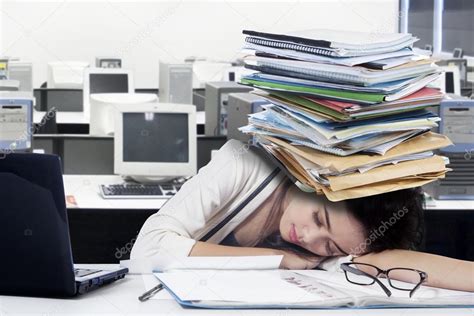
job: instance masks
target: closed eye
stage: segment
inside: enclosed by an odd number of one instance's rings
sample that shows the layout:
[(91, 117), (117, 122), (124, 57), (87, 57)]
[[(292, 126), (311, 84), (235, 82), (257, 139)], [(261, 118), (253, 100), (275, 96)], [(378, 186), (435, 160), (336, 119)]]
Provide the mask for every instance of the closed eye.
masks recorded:
[(313, 212), (313, 219), (315, 223), (318, 227), (321, 227), (322, 225), (322, 223), (319, 216), (319, 212)]

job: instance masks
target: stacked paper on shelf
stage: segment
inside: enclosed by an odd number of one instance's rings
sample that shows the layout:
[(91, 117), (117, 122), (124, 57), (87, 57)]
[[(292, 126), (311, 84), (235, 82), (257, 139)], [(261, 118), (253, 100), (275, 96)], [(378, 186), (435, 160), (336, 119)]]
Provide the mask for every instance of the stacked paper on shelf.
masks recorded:
[(314, 30), (287, 34), (275, 34), (247, 31), (245, 52), (252, 52), (245, 59), (246, 67), (259, 71), (241, 78), (241, 83), (256, 88), (255, 93), (270, 101), (263, 111), (249, 116), (249, 124), (241, 128), (242, 132), (254, 135), (254, 141), (304, 187), (326, 195), (329, 200), (335, 201), (371, 195), (419, 186), (443, 177), (447, 171), (447, 158), (435, 155), (433, 151), (452, 144), (447, 137), (430, 132), (441, 119), (425, 108), (438, 105), (444, 97), (440, 91), (429, 87), (430, 83), (439, 77), (440, 72), (429, 57), (414, 53), (411, 45), (417, 40), (409, 34), (379, 34), (375, 36), (363, 33)]

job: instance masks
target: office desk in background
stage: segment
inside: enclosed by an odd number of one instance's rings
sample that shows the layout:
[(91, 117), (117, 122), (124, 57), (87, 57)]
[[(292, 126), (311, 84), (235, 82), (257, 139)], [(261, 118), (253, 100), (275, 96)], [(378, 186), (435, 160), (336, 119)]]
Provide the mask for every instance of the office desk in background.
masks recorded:
[[(100, 196), (99, 185), (121, 183), (122, 179), (118, 176), (94, 175), (64, 175), (65, 194), (73, 196), (78, 205), (68, 207), (71, 240), (75, 262), (80, 263), (114, 263), (129, 257), (131, 248), (140, 229), (148, 217), (157, 212), (167, 200), (157, 199), (105, 200)], [(474, 208), (474, 203), (470, 201), (430, 201), (427, 205), (424, 219), (426, 224), (425, 240), (420, 250), (466, 260), (474, 260)]]
[[(167, 199), (155, 199), (107, 200), (102, 199), (100, 194), (99, 185), (104, 184), (119, 184), (124, 182), (119, 175), (63, 175), (66, 195), (74, 195), (78, 204), (76, 207), (85, 209), (90, 208), (119, 209), (159, 209)], [(474, 211), (474, 201), (466, 200), (437, 200), (429, 199), (426, 203), (426, 211), (432, 212), (448, 210), (455, 211)]]
[[(234, 315), (239, 316), (254, 315), (317, 315), (344, 316), (354, 315), (363, 316), (367, 315), (376, 316), (383, 314), (384, 316), (419, 315), (442, 316), (440, 315), (473, 316), (474, 309), (426, 309), (422, 308), (410, 309), (361, 309), (353, 310), (349, 309), (343, 310), (211, 310), (184, 308), (173, 300), (149, 300), (143, 303), (138, 301), (137, 297), (143, 293), (146, 289), (143, 277), (149, 277), (149, 275), (127, 275), (124, 279), (84, 295), (69, 299), (36, 298), (9, 296), (0, 296), (0, 315), (10, 315), (25, 314), (33, 316), (38, 315), (139, 315)], [(81, 265), (81, 268), (94, 268), (102, 269), (116, 267), (112, 265)]]
[[(61, 157), (64, 174), (96, 174), (109, 175), (114, 173), (114, 141), (113, 136), (96, 136), (76, 134), (35, 134), (33, 138), (33, 148), (36, 150), (44, 150), (45, 153), (51, 154), (55, 154)], [(211, 158), (211, 152), (220, 148), (228, 139), (224, 136), (211, 136), (197, 135), (197, 167), (198, 169), (207, 164)]]
[[(89, 134), (89, 119), (86, 119), (83, 112), (56, 112), (56, 123), (58, 127), (58, 134)], [(200, 135), (204, 134), (205, 116), (205, 111), (197, 111), (196, 114), (197, 134)], [(33, 113), (33, 121), (35, 124), (39, 124), (48, 112), (34, 111)]]

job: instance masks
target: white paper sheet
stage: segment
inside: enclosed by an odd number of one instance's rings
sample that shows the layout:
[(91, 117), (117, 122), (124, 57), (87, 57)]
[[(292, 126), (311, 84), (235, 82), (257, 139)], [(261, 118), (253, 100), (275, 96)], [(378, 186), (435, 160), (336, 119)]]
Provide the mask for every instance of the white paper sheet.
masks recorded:
[[(466, 305), (473, 305), (474, 293), (448, 290), (422, 286), (417, 290), (413, 297), (409, 299), (408, 292), (395, 289), (391, 287), (386, 279), (379, 279), (392, 291), (392, 296), (388, 298), (378, 284), (363, 286), (347, 282), (343, 273), (312, 270), (286, 271), (288, 270), (257, 271), (191, 270), (183, 271), (174, 271), (154, 274), (183, 301), (203, 300), (205, 304), (211, 305), (218, 302), (231, 304), (233, 302), (245, 305), (278, 305), (291, 306), (309, 304), (316, 306), (341, 306), (351, 303), (359, 305), (384, 304), (411, 304), (436, 306), (449, 304)], [(414, 285), (392, 280), (392, 284), (401, 287), (410, 287)]]
[[(327, 296), (316, 291), (308, 291), (287, 281), (283, 280), (283, 275), (279, 277), (279, 273), (289, 273), (285, 271), (248, 271), (241, 273), (236, 278), (236, 271), (191, 270), (193, 271), (178, 271), (163, 273), (156, 273), (155, 275), (171, 288), (180, 299), (187, 301), (197, 300), (238, 302), (279, 304), (284, 303), (302, 303), (327, 300)], [(330, 298), (341, 298), (345, 296), (338, 293)]]
[(243, 256), (221, 257), (185, 257), (178, 260), (174, 257), (169, 257), (163, 256), (160, 261), (155, 267), (155, 270), (166, 271), (180, 269), (206, 270), (210, 269), (215, 270), (254, 270), (277, 269), (279, 268), (283, 256)]
[(178, 258), (174, 256), (166, 256), (164, 255), (159, 257), (159, 261), (148, 259), (124, 260), (120, 262), (120, 265), (129, 269), (129, 274), (150, 274), (154, 271), (166, 271), (178, 269), (189, 269), (200, 270), (204, 269), (221, 270), (255, 270), (278, 269), (281, 263), (283, 256), (257, 256), (207, 257), (186, 257)]

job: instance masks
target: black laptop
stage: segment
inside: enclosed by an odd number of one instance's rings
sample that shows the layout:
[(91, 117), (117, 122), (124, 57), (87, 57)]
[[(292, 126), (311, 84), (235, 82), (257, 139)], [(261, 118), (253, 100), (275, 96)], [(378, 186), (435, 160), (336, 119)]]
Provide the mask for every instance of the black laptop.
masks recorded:
[(75, 269), (73, 264), (63, 183), (60, 160), (57, 156), (43, 154), (13, 153), (0, 157), (0, 294), (13, 295), (68, 297), (87, 292), (124, 277), (129, 269), (103, 270), (87, 270)]

